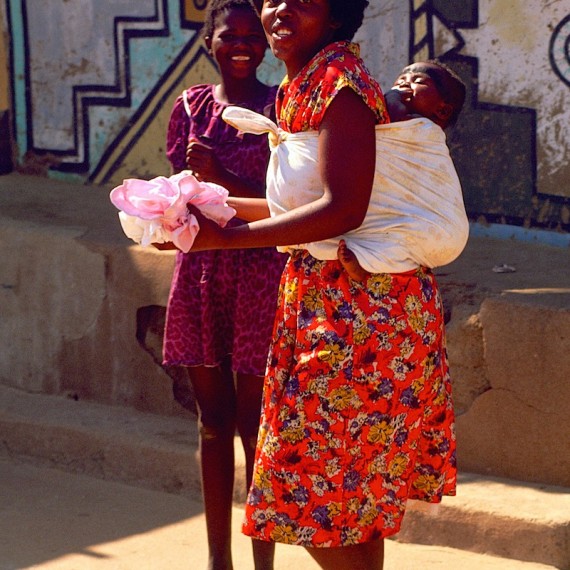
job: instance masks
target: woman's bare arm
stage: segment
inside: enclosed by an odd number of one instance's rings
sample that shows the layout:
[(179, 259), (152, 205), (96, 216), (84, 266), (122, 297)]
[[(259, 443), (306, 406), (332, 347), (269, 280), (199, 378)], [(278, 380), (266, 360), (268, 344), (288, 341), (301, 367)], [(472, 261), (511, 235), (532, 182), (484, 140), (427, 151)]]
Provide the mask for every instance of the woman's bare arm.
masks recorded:
[(248, 222), (258, 221), (270, 217), (270, 214), (266, 198), (243, 198), (230, 196), (227, 201), (228, 206), (233, 207), (237, 212), (236, 217)]
[(194, 250), (292, 245), (322, 240), (342, 234), (358, 227), (364, 219), (368, 206), (374, 176), (375, 160), (375, 116), (358, 95), (346, 87), (337, 96), (328, 108), (319, 132), (318, 150), (320, 159), (324, 195), (315, 201), (278, 216), (257, 221), (239, 227), (222, 229), (199, 216), (201, 230), (196, 238)]

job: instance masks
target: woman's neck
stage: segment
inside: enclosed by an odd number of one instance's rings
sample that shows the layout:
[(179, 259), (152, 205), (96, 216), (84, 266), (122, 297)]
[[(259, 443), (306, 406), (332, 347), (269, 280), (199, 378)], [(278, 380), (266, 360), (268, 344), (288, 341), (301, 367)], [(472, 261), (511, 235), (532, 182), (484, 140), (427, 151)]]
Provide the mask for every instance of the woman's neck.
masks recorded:
[(239, 103), (256, 100), (262, 93), (264, 91), (265, 85), (256, 79), (249, 79), (246, 81), (240, 81), (222, 82), (216, 85), (214, 93), (217, 100), (231, 104)]
[(332, 39), (325, 41), (321, 47), (314, 53), (309, 57), (302, 61), (295, 60), (290, 62), (285, 62), (286, 72), (287, 78), (291, 81), (304, 70), (315, 57), (320, 54), (326, 49), (330, 49), (333, 44), (339, 44), (345, 40), (333, 40)]

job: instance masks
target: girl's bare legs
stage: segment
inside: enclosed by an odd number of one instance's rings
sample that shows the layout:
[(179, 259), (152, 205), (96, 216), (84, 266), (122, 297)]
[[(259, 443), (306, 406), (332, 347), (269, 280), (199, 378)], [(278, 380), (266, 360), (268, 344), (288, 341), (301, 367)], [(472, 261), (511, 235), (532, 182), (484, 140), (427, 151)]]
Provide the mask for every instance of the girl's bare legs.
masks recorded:
[(199, 415), (199, 433), (202, 486), (207, 530), (209, 554), (208, 570), (232, 570), (231, 545), (231, 523), (234, 477), (234, 439), (236, 424), (236, 397), (232, 373), (227, 361), (219, 367), (193, 367), (188, 370), (196, 398)]
[(384, 559), (384, 541), (381, 539), (374, 541), (352, 546), (333, 548), (308, 548), (306, 549), (323, 570), (382, 570)]
[[(252, 478), (261, 408), (263, 385), (263, 377), (238, 373), (236, 378), (237, 386), (237, 426), (244, 450), (246, 462), (246, 481), (248, 490)], [(275, 547), (274, 543), (253, 539), (252, 542), (255, 570), (273, 570), (274, 553)]]

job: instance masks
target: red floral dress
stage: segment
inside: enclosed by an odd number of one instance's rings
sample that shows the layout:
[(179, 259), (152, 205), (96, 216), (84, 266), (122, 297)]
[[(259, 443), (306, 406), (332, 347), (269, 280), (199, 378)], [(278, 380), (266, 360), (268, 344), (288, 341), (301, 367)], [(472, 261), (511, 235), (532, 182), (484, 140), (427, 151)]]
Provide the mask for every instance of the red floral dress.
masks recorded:
[[(366, 284), (352, 281), (337, 261), (319, 261), (304, 250), (298, 250), (291, 256), (281, 282), (279, 308), (269, 360), (254, 475), (246, 506), (244, 533), (255, 538), (310, 547), (334, 547), (358, 544), (398, 533), (408, 498), (439, 502), (443, 495), (454, 495), (456, 479), (454, 421), (444, 337), (442, 304), (433, 275), (423, 268), (400, 274), (372, 274)], [(376, 113), (379, 122), (387, 120), (380, 89), (366, 71), (353, 44), (339, 42), (327, 47), (290, 83), (285, 81), (278, 96), (279, 119), (287, 130), (317, 128), (331, 100), (344, 85), (356, 90)]]

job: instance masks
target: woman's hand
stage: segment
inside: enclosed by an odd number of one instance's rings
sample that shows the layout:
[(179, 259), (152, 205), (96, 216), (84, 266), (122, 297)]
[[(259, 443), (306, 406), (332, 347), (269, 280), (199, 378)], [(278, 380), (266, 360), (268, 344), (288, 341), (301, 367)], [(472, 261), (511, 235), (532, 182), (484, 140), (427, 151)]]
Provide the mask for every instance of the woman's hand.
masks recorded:
[(266, 198), (248, 198), (232, 197), (230, 196), (227, 201), (227, 205), (233, 208), (236, 212), (236, 217), (244, 221), (249, 222), (265, 219), (271, 217)]
[(163, 243), (152, 243), (152, 246), (161, 251), (167, 251), (178, 250), (178, 248), (171, 242), (167, 242)]

